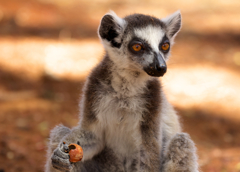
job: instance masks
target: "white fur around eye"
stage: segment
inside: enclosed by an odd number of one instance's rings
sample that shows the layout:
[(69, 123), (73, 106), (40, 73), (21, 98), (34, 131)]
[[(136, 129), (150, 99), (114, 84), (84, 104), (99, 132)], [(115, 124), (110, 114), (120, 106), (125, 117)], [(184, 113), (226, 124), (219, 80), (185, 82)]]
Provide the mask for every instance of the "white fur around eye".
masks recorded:
[(165, 34), (165, 32), (159, 27), (155, 27), (150, 25), (144, 28), (139, 29), (139, 28), (134, 29), (134, 32), (136, 36), (148, 42), (153, 50), (157, 53), (159, 52), (159, 44), (164, 36)]

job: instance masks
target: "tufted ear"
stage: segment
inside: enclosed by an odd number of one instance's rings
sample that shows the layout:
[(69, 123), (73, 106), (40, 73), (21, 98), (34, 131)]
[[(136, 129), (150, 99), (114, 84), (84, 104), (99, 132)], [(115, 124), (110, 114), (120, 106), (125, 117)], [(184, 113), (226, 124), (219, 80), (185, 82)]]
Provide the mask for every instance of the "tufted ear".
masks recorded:
[(121, 40), (124, 30), (126, 24), (125, 20), (119, 17), (112, 11), (108, 14), (104, 15), (101, 21), (98, 32), (100, 37), (102, 40), (106, 40), (111, 43), (111, 46), (118, 48), (122, 47), (121, 46)]
[(170, 15), (165, 18), (161, 19), (165, 24), (166, 25), (166, 29), (167, 33), (171, 38), (176, 36), (179, 31), (181, 27), (181, 15), (180, 11), (176, 11), (176, 12)]

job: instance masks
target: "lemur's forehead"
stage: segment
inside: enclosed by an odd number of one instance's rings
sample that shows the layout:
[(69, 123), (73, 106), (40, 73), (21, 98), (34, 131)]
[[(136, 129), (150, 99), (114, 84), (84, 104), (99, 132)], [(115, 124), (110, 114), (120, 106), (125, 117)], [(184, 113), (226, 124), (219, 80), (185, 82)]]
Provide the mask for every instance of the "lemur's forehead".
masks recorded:
[(134, 32), (135, 37), (136, 37), (140, 38), (148, 43), (155, 52), (158, 52), (159, 50), (159, 45), (163, 38), (164, 38), (165, 34), (164, 30), (162, 30), (162, 28), (158, 26), (156, 27), (157, 26), (148, 25), (148, 26), (141, 28), (135, 28), (133, 32)]
[(139, 14), (135, 14), (125, 17), (124, 19), (127, 23), (126, 32), (133, 36), (140, 38), (143, 40), (144, 40), (156, 51), (158, 51), (158, 46), (165, 34), (164, 29), (165, 31), (165, 24), (159, 19), (151, 16)]
[(127, 28), (130, 30), (132, 30), (134, 28), (143, 28), (149, 25), (162, 27), (163, 29), (165, 26), (165, 24), (159, 19), (148, 15), (138, 14), (134, 14), (132, 15), (126, 16), (124, 19), (128, 24)]

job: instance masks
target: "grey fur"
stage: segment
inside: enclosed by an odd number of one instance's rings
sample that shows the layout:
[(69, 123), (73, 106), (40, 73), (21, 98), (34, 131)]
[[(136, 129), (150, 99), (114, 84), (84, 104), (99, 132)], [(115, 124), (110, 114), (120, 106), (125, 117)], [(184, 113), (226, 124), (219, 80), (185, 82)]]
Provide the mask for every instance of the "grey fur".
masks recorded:
[(191, 140), (189, 135), (185, 133), (178, 133), (174, 136), (175, 137), (169, 141), (171, 142), (169, 142), (166, 150), (164, 166), (163, 172), (167, 172), (171, 171), (178, 172), (197, 172), (198, 170), (197, 161), (197, 157), (195, 153), (196, 151), (196, 149), (192, 140)]
[[(80, 106), (81, 111), (79, 125), (71, 129), (61, 125), (56, 127), (51, 132), (45, 172), (53, 172), (58, 170), (68, 172), (159, 172), (197, 172), (198, 170), (196, 151), (194, 144), (188, 135), (181, 132), (180, 126), (177, 115), (172, 107), (166, 99), (158, 79), (151, 76), (158, 76), (156, 69), (151, 69), (156, 66), (155, 62), (159, 57), (164, 62), (169, 55), (169, 51), (162, 52), (160, 45), (167, 39), (172, 46), (173, 40), (180, 28), (181, 24), (181, 17), (180, 12), (162, 20), (149, 16), (138, 14), (131, 15), (121, 19), (113, 12), (104, 16), (99, 27), (99, 36), (106, 50), (106, 54), (102, 62), (92, 71), (85, 84), (82, 99)], [(82, 162), (70, 163), (68, 154), (63, 151), (63, 141), (67, 144), (74, 143), (79, 143), (83, 149), (84, 154)], [(145, 45), (143, 51), (140, 53), (131, 52), (131, 46), (130, 42), (134, 39)], [(148, 68), (147, 72), (144, 70)]]

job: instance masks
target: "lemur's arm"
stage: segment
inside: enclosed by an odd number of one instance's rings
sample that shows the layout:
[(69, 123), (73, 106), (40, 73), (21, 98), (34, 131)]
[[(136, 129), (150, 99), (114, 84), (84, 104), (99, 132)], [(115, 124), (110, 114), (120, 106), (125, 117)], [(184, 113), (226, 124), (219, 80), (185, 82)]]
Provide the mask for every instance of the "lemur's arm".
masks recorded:
[[(103, 141), (104, 132), (103, 134), (103, 128), (98, 122), (96, 114), (100, 113), (94, 108), (99, 101), (98, 98), (99, 90), (102, 86), (99, 80), (99, 78), (94, 75), (89, 77), (84, 86), (83, 91), (82, 98), (80, 104), (80, 121), (78, 126), (73, 128), (68, 134), (60, 136), (61, 138), (58, 143), (58, 146), (53, 152), (51, 159), (53, 167), (61, 170), (62, 171), (71, 171), (75, 169), (81, 169), (82, 162), (91, 159), (102, 150), (104, 146)], [(83, 151), (83, 158), (80, 162), (74, 163), (70, 163), (68, 153), (65, 153), (63, 147), (64, 147), (63, 143), (64, 141), (66, 146), (72, 143), (78, 144), (82, 147)], [(55, 133), (58, 134), (58, 132)]]
[(185, 133), (178, 133), (169, 141), (168, 141), (165, 152), (163, 156), (164, 161), (162, 165), (162, 169), (161, 172), (198, 172), (198, 164), (197, 160), (198, 160), (194, 143), (191, 139), (189, 135)]
[(181, 129), (178, 117), (172, 106), (167, 100), (164, 94), (162, 92), (162, 101), (163, 107), (161, 112), (162, 118), (161, 122), (163, 135), (163, 147), (162, 151), (163, 151), (162, 157), (163, 161), (162, 163), (161, 172), (198, 172), (198, 167), (196, 149), (194, 143), (191, 139), (189, 135), (181, 132)]
[[(82, 161), (85, 161), (92, 158), (95, 155), (101, 151), (103, 147), (101, 138), (92, 132), (85, 129), (85, 130), (79, 127), (79, 126), (74, 128), (68, 133), (64, 136), (63, 136), (58, 145), (51, 156), (51, 163), (54, 168), (49, 167), (48, 171), (54, 172), (56, 168), (57, 169), (61, 171), (74, 171), (75, 168), (78, 169), (80, 168), (76, 166), (81, 166), (81, 161), (76, 163), (71, 163), (69, 160), (69, 154), (64, 152), (64, 145), (69, 145), (70, 143), (74, 143), (78, 144), (82, 147), (83, 151), (83, 157)], [(61, 137), (59, 136), (54, 136), (52, 135), (50, 139), (50, 140), (57, 137)], [(61, 134), (61, 132), (56, 131), (55, 134)], [(60, 126), (59, 130), (63, 130)], [(65, 144), (62, 143), (65, 142)]]

